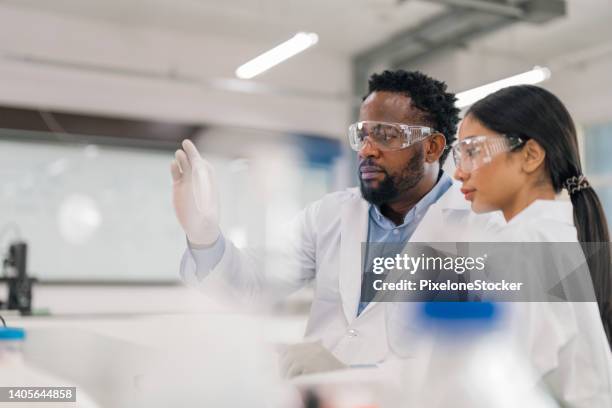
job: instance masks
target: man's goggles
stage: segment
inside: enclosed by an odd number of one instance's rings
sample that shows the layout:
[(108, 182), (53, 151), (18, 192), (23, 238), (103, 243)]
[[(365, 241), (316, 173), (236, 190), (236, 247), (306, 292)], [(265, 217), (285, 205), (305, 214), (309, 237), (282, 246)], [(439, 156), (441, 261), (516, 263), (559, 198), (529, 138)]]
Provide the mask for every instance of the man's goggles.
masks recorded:
[(356, 151), (360, 151), (365, 143), (366, 137), (375, 146), (380, 149), (387, 151), (404, 149), (415, 143), (421, 141), (438, 132), (429, 127), (419, 126), (414, 126), (397, 123), (393, 123), (372, 121), (360, 121), (349, 126), (349, 141), (352, 149)]

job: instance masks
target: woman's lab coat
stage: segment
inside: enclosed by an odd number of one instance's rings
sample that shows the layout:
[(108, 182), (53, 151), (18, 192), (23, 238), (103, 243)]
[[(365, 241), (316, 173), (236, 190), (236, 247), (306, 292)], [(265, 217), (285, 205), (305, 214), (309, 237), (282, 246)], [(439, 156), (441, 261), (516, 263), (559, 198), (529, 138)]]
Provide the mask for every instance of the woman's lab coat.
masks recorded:
[[(612, 357), (596, 303), (592, 302), (511, 303), (514, 312), (516, 341), (541, 376), (544, 384), (563, 407), (605, 408), (612, 407)], [(577, 231), (574, 225), (572, 202), (560, 200), (537, 200), (517, 215), (497, 231), (497, 240), (505, 242), (578, 242)]]
[[(308, 340), (320, 340), (339, 360), (348, 365), (375, 364), (385, 359), (389, 350), (387, 337), (384, 305), (371, 302), (357, 318), (357, 310), (360, 299), (362, 274), (361, 263), (361, 244), (367, 240), (368, 213), (369, 205), (361, 196), (359, 189), (354, 188), (328, 195), (304, 209), (287, 230), (287, 238), (284, 249), (273, 256), (265, 257), (255, 251), (237, 249), (228, 239), (221, 261), (210, 271), (198, 271), (198, 263), (190, 248), (186, 250), (181, 263), (181, 276), (186, 283), (208, 292), (224, 293), (234, 299), (241, 300), (248, 297), (270, 299), (280, 299), (311, 281), (315, 280), (315, 290), (305, 335)], [(477, 215), (470, 211), (469, 203), (465, 201), (456, 183), (429, 209), (413, 235), (423, 242), (460, 240), (454, 238), (450, 231), (460, 231), (489, 222), (491, 215)], [(453, 229), (453, 225), (462, 226)]]

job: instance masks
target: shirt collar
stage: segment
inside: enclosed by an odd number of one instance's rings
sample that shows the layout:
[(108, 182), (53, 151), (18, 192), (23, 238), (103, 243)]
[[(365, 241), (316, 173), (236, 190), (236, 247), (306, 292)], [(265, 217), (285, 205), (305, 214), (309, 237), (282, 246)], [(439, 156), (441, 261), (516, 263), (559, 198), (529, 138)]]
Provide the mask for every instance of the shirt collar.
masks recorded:
[[(441, 175), (437, 182), (431, 190), (421, 198), (412, 209), (408, 211), (401, 226), (403, 226), (409, 222), (415, 217), (420, 218), (426, 212), (430, 205), (436, 202), (452, 185), (452, 180), (443, 170)], [(379, 206), (370, 204), (370, 213), (375, 222), (382, 226), (385, 221), (391, 222), (380, 211)]]

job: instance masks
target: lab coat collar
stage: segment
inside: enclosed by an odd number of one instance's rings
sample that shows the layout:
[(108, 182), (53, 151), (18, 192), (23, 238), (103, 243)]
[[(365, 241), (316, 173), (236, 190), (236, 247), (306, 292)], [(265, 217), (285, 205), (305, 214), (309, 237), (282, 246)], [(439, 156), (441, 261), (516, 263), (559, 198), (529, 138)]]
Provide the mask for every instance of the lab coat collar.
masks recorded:
[(507, 223), (509, 225), (525, 222), (535, 219), (541, 220), (546, 219), (554, 220), (558, 222), (562, 222), (572, 226), (574, 225), (573, 212), (573, 206), (571, 201), (559, 199), (551, 200), (540, 200), (535, 201), (520, 212)]
[(368, 217), (369, 205), (361, 196), (358, 189), (352, 200), (347, 200), (341, 208), (341, 237), (339, 283), (339, 290), (342, 302), (343, 311), (349, 324), (356, 318), (357, 310), (361, 294), (361, 286), (362, 272), (361, 257), (362, 243), (367, 240)]

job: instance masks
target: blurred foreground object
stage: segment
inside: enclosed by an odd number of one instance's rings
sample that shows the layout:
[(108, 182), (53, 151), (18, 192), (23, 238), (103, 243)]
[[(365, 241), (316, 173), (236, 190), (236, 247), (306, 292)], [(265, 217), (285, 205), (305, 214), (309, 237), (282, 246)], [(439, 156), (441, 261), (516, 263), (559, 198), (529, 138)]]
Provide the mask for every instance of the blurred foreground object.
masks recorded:
[(290, 378), (301, 375), (327, 371), (340, 370), (348, 367), (340, 361), (318, 341), (316, 342), (308, 342), (290, 345), (285, 348), (281, 353), (280, 360), (281, 371), (283, 376)]
[[(522, 406), (536, 408), (553, 408), (559, 405), (540, 388), (538, 377), (526, 360), (518, 353), (503, 325), (504, 318), (502, 306), (494, 303), (458, 302), (434, 302), (418, 304), (421, 344), (427, 344), (428, 351), (412, 360), (406, 360), (402, 373), (403, 395), (399, 406), (406, 407), (419, 406), (431, 408), (461, 407), (480, 408), (498, 408)], [(395, 305), (395, 319), (405, 318), (402, 306), (415, 307), (409, 304)], [(415, 339), (416, 333), (406, 333), (405, 340)], [(399, 330), (389, 330), (398, 336)], [(395, 339), (395, 343), (399, 343), (401, 339)]]
[[(0, 407), (22, 407), (35, 405), (48, 406), (47, 403), (55, 407), (97, 408), (98, 407), (82, 389), (67, 381), (26, 363), (23, 357), (23, 345), (26, 338), (26, 333), (22, 328), (8, 327), (0, 327), (0, 387), (15, 387), (13, 395), (8, 391), (0, 390)], [(66, 398), (62, 400), (55, 399), (53, 403), (49, 397), (38, 397), (35, 403), (31, 398), (35, 395), (28, 396), (27, 390), (33, 387), (37, 388), (58, 387), (66, 388), (61, 390)], [(12, 398), (16, 402), (6, 402)], [(16, 397), (18, 390), (21, 397)], [(66, 387), (75, 387), (70, 390)], [(22, 396), (26, 390), (26, 396)]]
[(301, 408), (297, 391), (278, 377), (276, 352), (262, 340), (266, 333), (261, 321), (247, 316), (226, 313), (222, 314), (209, 314), (130, 317), (119, 319), (73, 322), (31, 329), (24, 350), (26, 361), (69, 380), (91, 395), (101, 407), (118, 408), (216, 407), (281, 408)]

